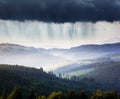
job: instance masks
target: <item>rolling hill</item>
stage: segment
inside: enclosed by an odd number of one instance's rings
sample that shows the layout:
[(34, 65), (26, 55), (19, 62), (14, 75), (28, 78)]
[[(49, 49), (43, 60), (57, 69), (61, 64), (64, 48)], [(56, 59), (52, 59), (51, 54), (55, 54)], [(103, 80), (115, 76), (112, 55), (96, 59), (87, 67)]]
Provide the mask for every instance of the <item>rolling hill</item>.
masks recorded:
[(9, 92), (13, 89), (14, 86), (19, 86), (23, 88), (25, 93), (27, 91), (31, 88), (38, 94), (47, 95), (54, 91), (61, 91), (76, 90), (76, 91), (79, 90), (84, 89), (89, 91), (93, 91), (98, 89), (102, 87), (103, 90), (105, 90), (109, 89), (109, 87), (104, 85), (97, 82), (93, 82), (86, 80), (82, 80), (78, 82), (73, 80), (62, 79), (57, 77), (53, 74), (52, 73), (48, 73), (44, 72), (42, 68), (38, 69), (25, 67), (16, 65), (17, 66), (11, 65), (0, 65), (0, 92), (4, 89), (6, 89), (8, 93)]
[[(115, 89), (120, 92), (119, 82), (120, 83), (119, 75), (120, 67), (119, 69), (120, 63), (120, 43), (116, 43), (114, 44), (92, 45), (85, 45), (76, 47), (69, 49), (44, 49), (31, 47), (27, 47), (19, 45), (13, 44), (0, 44), (0, 64), (19, 64), (17, 65), (0, 65), (0, 91), (2, 91), (4, 87), (5, 88), (9, 91), (16, 85), (21, 86), (27, 91), (31, 88), (35, 90), (35, 93), (48, 95), (49, 93), (57, 90), (66, 91), (70, 89), (73, 89), (77, 90), (84, 89), (91, 91), (93, 91), (99, 89), (107, 90), (116, 88)], [(55, 74), (60, 75), (58, 74), (62, 74), (65, 76), (71, 76), (69, 77), (75, 76), (80, 79), (78, 81), (74, 80), (61, 79), (50, 73), (45, 73), (41, 68), (42, 66), (44, 70), (45, 65), (47, 67), (56, 67), (56, 69), (52, 69)], [(28, 67), (23, 67), (23, 65), (26, 66), (30, 66)], [(36, 68), (31, 68), (34, 67)], [(37, 68), (39, 69), (34, 69)]]
[[(65, 59), (61, 57), (52, 55), (53, 54), (47, 53), (49, 52), (45, 49), (40, 48), (28, 47), (15, 44), (3, 43), (4, 44), (0, 44), (0, 60), (3, 60), (1, 61), (0, 62), (0, 64), (9, 64), (16, 65), (16, 64), (20, 65), (24, 65), (37, 68), (43, 67), (43, 69), (46, 65), (46, 67), (51, 65), (59, 63), (65, 61)], [(47, 72), (47, 69), (46, 70)]]
[[(46, 49), (40, 48), (28, 47), (15, 44), (3, 43), (4, 44), (0, 44), (0, 59), (3, 61), (0, 61), (1, 64), (14, 64), (30, 66), (34, 67), (34, 66), (38, 68), (41, 67), (45, 68), (47, 72), (48, 67), (62, 63), (70, 61), (71, 62), (75, 62), (81, 60), (91, 60), (98, 58), (96, 59), (110, 58), (107, 56), (114, 56), (119, 54), (120, 52), (120, 43), (103, 44), (101, 45), (84, 45), (75, 47), (68, 49)], [(14, 60), (15, 58), (15, 62)], [(52, 68), (51, 70), (53, 70)]]
[(63, 74), (63, 78), (70, 77), (70, 78), (75, 77), (76, 77), (77, 81), (79, 78), (79, 80), (84, 79), (88, 79), (88, 80), (90, 79), (95, 80), (95, 81), (100, 83), (103, 84), (105, 83), (110, 85), (115, 89), (119, 91), (120, 91), (120, 76), (119, 78), (120, 72), (119, 73), (120, 69), (120, 61), (116, 61), (110, 60), (112, 61), (107, 61), (99, 62), (91, 63), (83, 65), (78, 64), (74, 63), (76, 64), (71, 64), (67, 66), (63, 67), (61, 67), (59, 68), (54, 71), (56, 74), (57, 75), (61, 74), (62, 76)]

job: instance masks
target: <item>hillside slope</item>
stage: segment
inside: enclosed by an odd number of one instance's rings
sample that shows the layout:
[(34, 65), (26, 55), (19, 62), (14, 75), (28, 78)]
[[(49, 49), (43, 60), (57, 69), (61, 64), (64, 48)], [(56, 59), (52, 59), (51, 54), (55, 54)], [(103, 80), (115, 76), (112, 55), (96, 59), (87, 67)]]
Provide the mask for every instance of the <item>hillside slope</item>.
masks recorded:
[[(94, 70), (84, 75), (84, 76), (96, 79), (97, 81), (105, 83), (109, 83), (115, 85), (120, 86), (120, 76), (119, 78), (120, 72), (120, 61), (111, 61), (107, 62), (104, 62), (92, 64), (90, 65), (93, 66)], [(119, 88), (120, 90), (120, 87)]]
[[(80, 79), (91, 79), (102, 84), (107, 84), (113, 86), (110, 88), (114, 87), (112, 88), (117, 90), (120, 91), (120, 61), (116, 61), (110, 60), (112, 61), (107, 61), (92, 63), (86, 65), (72, 64), (70, 68), (68, 68), (69, 66), (64, 67), (60, 68), (57, 71), (56, 69), (56, 73), (61, 73), (65, 75), (69, 75), (69, 77), (71, 77), (75, 76)], [(63, 69), (63, 73), (62, 71)]]
[(80, 82), (64, 79), (59, 78), (52, 74), (44, 72), (42, 69), (38, 69), (25, 67), (21, 66), (5, 65), (0, 65), (0, 93), (5, 87), (9, 93), (13, 88), (13, 87), (17, 85), (20, 86), (26, 90), (26, 91), (30, 89), (28, 88), (32, 88), (37, 94), (42, 94), (47, 95), (52, 92), (55, 91), (61, 90), (62, 91), (67, 91), (71, 89), (72, 90), (78, 90), (85, 89), (91, 91), (101, 88), (105, 89), (108, 87), (103, 87), (105, 86), (97, 83), (98, 82), (93, 82), (82, 80)]

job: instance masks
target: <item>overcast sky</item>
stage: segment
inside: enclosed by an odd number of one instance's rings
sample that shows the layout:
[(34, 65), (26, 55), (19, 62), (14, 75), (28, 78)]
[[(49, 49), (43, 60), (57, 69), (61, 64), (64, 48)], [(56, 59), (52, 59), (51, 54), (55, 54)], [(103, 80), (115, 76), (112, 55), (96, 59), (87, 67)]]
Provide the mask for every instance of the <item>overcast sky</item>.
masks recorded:
[(120, 0), (0, 0), (0, 43), (11, 43), (20, 44), (28, 46), (40, 47), (45, 48), (68, 48), (85, 44), (98, 44), (112, 42), (120, 41)]
[(49, 22), (67, 22), (86, 21), (92, 21), (92, 22), (104, 20), (105, 21), (111, 21), (109, 22), (120, 20), (120, 0), (0, 0), (0, 18), (3, 19), (22, 20), (37, 20)]

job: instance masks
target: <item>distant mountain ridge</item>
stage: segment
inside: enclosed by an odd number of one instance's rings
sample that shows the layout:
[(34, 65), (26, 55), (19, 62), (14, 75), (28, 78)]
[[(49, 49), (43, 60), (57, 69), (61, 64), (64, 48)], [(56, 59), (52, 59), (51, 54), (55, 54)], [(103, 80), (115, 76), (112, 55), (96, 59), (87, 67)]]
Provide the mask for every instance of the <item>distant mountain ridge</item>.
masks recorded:
[(95, 44), (83, 45), (71, 48), (70, 50), (73, 51), (88, 50), (91, 51), (104, 51), (102, 50), (107, 51), (109, 50), (114, 51), (114, 48), (116, 51), (116, 49), (120, 50), (119, 47), (120, 49), (120, 43), (112, 43), (110, 44), (103, 44), (99, 45)]
[(0, 60), (3, 60), (1, 61), (0, 62), (0, 64), (10, 64), (14, 65), (15, 64), (29, 66), (35, 67), (37, 68), (46, 66), (58, 63), (63, 61), (65, 59), (60, 58), (62, 57), (55, 56), (51, 54), (45, 49), (40, 48), (28, 47), (16, 44), (15, 44), (4, 43), (0, 44)]
[(84, 45), (73, 47), (69, 49), (63, 49), (55, 48), (47, 49), (47, 50), (43, 48), (41, 48), (29, 47), (17, 44), (3, 43), (0, 44), (0, 51), (2, 49), (7, 51), (7, 49), (12, 49), (17, 50), (21, 49), (19, 50), (23, 50), (23, 49), (27, 51), (32, 51), (39, 50), (40, 52), (40, 50), (44, 51), (42, 50), (47, 51), (69, 51), (67, 50), (74, 51), (89, 50), (90, 51), (99, 50), (97, 51), (104, 50), (108, 50), (108, 49), (112, 51), (113, 50), (118, 48), (119, 51), (120, 45), (120, 41), (119, 43), (115, 43), (105, 44), (90, 44)]
[[(103, 79), (105, 83), (109, 83), (105, 81), (109, 81), (111, 85), (112, 84), (115, 84), (117, 80), (118, 83), (115, 85), (114, 86), (120, 90), (118, 86), (119, 86), (120, 81), (119, 77), (120, 63), (120, 43), (103, 44), (99, 45), (95, 44), (85, 45), (69, 48), (71, 49), (47, 49), (30, 47), (22, 46), (21, 45), (4, 43), (5, 44), (0, 44), (0, 61), (1, 59), (0, 64), (15, 64), (27, 66), (33, 66), (36, 68), (45, 67), (45, 65), (48, 69), (52, 67), (53, 66), (54, 68), (50, 69), (54, 72), (55, 69), (58, 74), (63, 73), (65, 76), (66, 74), (65, 73), (69, 74), (73, 76), (76, 74), (79, 76), (79, 74), (82, 75), (83, 79), (86, 77), (95, 79), (95, 81), (102, 82)], [(10, 55), (6, 55), (7, 52)], [(10, 66), (7, 66), (7, 70), (9, 67)], [(47, 76), (50, 76), (46, 74), (44, 74)], [(43, 68), (44, 70), (46, 69), (44, 68)], [(37, 69), (36, 73), (38, 71)], [(64, 86), (64, 84), (61, 85)], [(18, 70), (21, 68), (17, 69)], [(105, 73), (105, 78), (104, 76)]]
[(6, 43), (2, 43), (1, 45), (0, 43), (0, 51), (4, 53), (22, 53), (20, 54), (25, 53), (32, 52), (30, 53), (35, 52), (39, 52), (43, 50), (41, 49), (43, 48), (39, 49), (33, 47), (29, 47), (21, 45), (15, 44)]
[[(102, 59), (100, 60), (102, 60), (104, 56), (104, 59), (108, 58), (112, 56), (115, 56), (120, 54), (120, 43), (103, 44), (99, 45), (95, 44), (83, 45), (75, 47), (73, 47), (69, 49), (59, 49), (55, 48), (51, 49), (46, 49), (40, 48), (28, 47), (16, 44), (3, 43), (1, 44), (0, 45), (0, 58), (2, 61), (0, 63), (5, 64), (14, 64), (30, 66), (35, 66), (39, 67), (39, 65), (46, 68), (46, 66), (53, 66), (54, 68), (60, 64), (62, 64), (70, 62), (75, 62), (81, 60)], [(15, 59), (17, 61), (12, 61)]]

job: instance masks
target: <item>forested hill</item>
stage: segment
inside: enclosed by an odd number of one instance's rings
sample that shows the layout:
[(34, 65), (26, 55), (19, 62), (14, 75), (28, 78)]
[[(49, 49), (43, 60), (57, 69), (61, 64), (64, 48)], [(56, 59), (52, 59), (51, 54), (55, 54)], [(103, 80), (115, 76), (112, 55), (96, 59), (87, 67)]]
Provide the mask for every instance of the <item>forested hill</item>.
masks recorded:
[(101, 85), (93, 81), (87, 81), (83, 80), (79, 81), (80, 82), (64, 79), (62, 79), (57, 77), (53, 74), (52, 73), (48, 73), (44, 72), (42, 68), (38, 69), (25, 67), (21, 66), (5, 65), (0, 65), (0, 91), (1, 93), (3, 89), (6, 89), (8, 93), (9, 92), (15, 87), (13, 86), (19, 86), (23, 88), (25, 92), (26, 91), (27, 91), (31, 88), (38, 94), (42, 94), (47, 95), (54, 91), (58, 91), (59, 90), (64, 92), (70, 90), (79, 90), (83, 89), (87, 90), (92, 91), (96, 90), (100, 88), (106, 89), (107, 87), (103, 85)]

